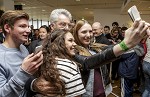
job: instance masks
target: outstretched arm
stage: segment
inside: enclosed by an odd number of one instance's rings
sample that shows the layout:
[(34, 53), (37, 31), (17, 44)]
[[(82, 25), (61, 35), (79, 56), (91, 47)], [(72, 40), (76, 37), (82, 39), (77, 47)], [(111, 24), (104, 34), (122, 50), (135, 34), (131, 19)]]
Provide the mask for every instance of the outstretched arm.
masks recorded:
[[(107, 49), (101, 52), (94, 55), (88, 57), (77, 55), (75, 55), (75, 60), (80, 63), (82, 64), (84, 70), (85, 69), (91, 69), (96, 68), (100, 66), (111, 62), (115, 60), (119, 56), (125, 52), (127, 51), (125, 50), (123, 50), (120, 45), (121, 44), (117, 44), (113, 47), (107, 48)], [(128, 29), (125, 33), (124, 43), (128, 49), (130, 49), (139, 43), (146, 35), (150, 35), (150, 30), (148, 29), (150, 25), (147, 22), (147, 25), (144, 21), (136, 20), (133, 25), (133, 26)]]

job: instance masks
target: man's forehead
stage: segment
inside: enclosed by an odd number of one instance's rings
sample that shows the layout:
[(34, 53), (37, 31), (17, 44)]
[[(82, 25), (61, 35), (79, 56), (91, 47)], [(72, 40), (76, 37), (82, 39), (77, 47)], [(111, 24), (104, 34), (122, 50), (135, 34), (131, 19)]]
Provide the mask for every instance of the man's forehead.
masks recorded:
[(66, 16), (62, 14), (60, 16), (59, 14), (58, 21), (58, 22), (62, 22), (71, 23), (70, 19)]

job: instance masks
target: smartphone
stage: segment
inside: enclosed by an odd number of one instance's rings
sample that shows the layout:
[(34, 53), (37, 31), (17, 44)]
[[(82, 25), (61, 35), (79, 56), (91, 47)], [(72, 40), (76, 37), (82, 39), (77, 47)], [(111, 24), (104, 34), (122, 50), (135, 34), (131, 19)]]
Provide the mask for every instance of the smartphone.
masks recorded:
[(38, 45), (35, 49), (34, 54), (36, 54), (41, 51), (42, 51), (43, 47), (41, 44), (39, 47)]
[(132, 7), (128, 9), (128, 13), (131, 18), (133, 22), (137, 19), (141, 19), (140, 14), (136, 6), (135, 5), (133, 6)]

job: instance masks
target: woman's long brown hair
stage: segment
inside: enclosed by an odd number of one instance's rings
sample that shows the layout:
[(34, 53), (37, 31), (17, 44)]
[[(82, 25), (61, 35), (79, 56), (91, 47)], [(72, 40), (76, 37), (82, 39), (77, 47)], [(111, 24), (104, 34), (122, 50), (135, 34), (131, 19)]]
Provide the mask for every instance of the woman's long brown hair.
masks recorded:
[(76, 41), (77, 45), (82, 46), (84, 45), (80, 42), (80, 41), (78, 37), (78, 32), (81, 27), (86, 23), (89, 23), (85, 20), (79, 20), (76, 24), (73, 30), (73, 35), (75, 39), (75, 43)]
[(58, 88), (61, 92), (62, 96), (60, 97), (64, 97), (64, 96), (66, 93), (65, 89), (65, 85), (64, 81), (60, 78), (60, 74), (56, 66), (57, 66), (56, 60), (55, 59), (56, 57), (66, 59), (70, 59), (70, 57), (69, 53), (66, 49), (65, 42), (65, 36), (67, 32), (66, 32), (62, 30), (55, 30), (55, 31), (51, 33), (52, 34), (48, 36), (43, 45), (43, 54), (44, 58), (43, 59), (43, 63), (40, 68), (38, 72), (40, 74), (38, 75), (43, 77), (48, 81), (54, 86)]

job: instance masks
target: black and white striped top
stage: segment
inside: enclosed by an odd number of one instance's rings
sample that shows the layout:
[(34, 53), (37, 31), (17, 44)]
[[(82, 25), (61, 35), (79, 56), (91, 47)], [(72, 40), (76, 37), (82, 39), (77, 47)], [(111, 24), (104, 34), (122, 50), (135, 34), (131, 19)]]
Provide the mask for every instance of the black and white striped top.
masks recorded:
[(60, 78), (63, 79), (66, 85), (65, 85), (67, 96), (65, 97), (72, 97), (80, 95), (86, 92), (84, 86), (82, 82), (81, 76), (79, 68), (76, 63), (67, 59), (64, 59), (56, 58), (57, 63), (57, 67), (60, 72), (61, 76)]

